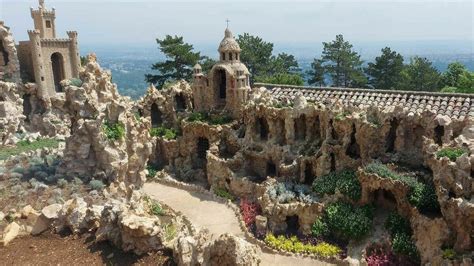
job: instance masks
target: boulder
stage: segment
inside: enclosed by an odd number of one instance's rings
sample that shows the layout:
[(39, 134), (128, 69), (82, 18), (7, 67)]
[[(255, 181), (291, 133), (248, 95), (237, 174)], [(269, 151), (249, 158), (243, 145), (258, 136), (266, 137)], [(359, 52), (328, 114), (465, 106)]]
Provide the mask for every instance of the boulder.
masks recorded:
[(3, 234), (1, 241), (3, 244), (5, 246), (19, 235), (21, 227), (16, 222), (12, 222), (4, 229)]

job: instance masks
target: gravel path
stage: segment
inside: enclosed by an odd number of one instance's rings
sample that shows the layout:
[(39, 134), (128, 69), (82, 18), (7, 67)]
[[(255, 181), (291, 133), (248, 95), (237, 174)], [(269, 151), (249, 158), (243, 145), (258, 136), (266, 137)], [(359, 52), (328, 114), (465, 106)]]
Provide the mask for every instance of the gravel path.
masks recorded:
[[(238, 220), (233, 211), (225, 205), (212, 200), (209, 196), (201, 193), (194, 192), (190, 192), (169, 186), (156, 183), (146, 183), (143, 188), (146, 194), (166, 204), (172, 208), (183, 213), (193, 224), (198, 229), (208, 229), (214, 239), (224, 233), (230, 233), (242, 237), (246, 236), (240, 227)], [(314, 265), (333, 265), (328, 263), (301, 257), (290, 257), (264, 252), (262, 258), (262, 265), (295, 265), (299, 266)]]

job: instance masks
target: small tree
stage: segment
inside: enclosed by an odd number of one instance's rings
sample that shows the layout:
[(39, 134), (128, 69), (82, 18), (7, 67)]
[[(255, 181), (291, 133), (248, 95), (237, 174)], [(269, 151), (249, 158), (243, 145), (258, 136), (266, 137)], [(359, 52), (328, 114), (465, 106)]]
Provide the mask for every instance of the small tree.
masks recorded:
[(353, 46), (348, 42), (344, 40), (343, 35), (337, 35), (335, 40), (331, 42), (323, 42), (322, 62), (324, 63), (324, 68), (331, 77), (333, 86), (340, 87), (340, 86), (349, 87), (363, 87), (367, 84), (367, 79), (364, 74), (362, 68), (362, 64), (363, 62), (357, 52), (352, 50)]
[(410, 64), (406, 66), (404, 70), (402, 71), (403, 79), (401, 88), (404, 90), (417, 91), (437, 91), (439, 87), (440, 74), (432, 65), (432, 64), (427, 58), (417, 57), (412, 58)]
[(403, 57), (398, 53), (392, 50), (388, 47), (386, 47), (381, 50), (382, 51), (382, 55), (375, 58), (375, 63), (369, 63), (365, 71), (369, 78), (369, 84), (373, 86), (376, 89), (388, 90), (392, 90), (398, 88), (402, 79), (402, 71), (404, 67), (403, 62)]
[(313, 62), (311, 64), (311, 70), (307, 71), (307, 73), (309, 76), (308, 83), (311, 85), (316, 85), (321, 87), (326, 85), (324, 74), (325, 74), (325, 70), (323, 66), (323, 61), (320, 59), (315, 58)]
[(183, 41), (183, 37), (173, 36), (167, 35), (163, 40), (158, 39), (156, 40), (159, 46), (160, 51), (167, 57), (166, 61), (157, 63), (152, 66), (152, 70), (157, 70), (159, 74), (146, 74), (144, 79), (148, 82), (154, 84), (160, 89), (167, 81), (173, 81), (182, 79), (189, 80), (191, 79), (192, 72), (192, 68), (198, 61), (201, 57), (199, 52), (193, 52), (193, 46)]

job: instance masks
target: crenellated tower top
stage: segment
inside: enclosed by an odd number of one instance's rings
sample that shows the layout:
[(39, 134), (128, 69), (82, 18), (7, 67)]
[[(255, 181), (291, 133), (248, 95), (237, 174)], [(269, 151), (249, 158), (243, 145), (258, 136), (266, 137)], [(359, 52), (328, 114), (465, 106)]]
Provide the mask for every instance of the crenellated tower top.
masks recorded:
[(56, 38), (55, 15), (55, 9), (47, 10), (44, 0), (39, 0), (39, 6), (37, 10), (31, 8), (31, 15), (34, 21), (35, 29), (39, 30), (41, 38)]

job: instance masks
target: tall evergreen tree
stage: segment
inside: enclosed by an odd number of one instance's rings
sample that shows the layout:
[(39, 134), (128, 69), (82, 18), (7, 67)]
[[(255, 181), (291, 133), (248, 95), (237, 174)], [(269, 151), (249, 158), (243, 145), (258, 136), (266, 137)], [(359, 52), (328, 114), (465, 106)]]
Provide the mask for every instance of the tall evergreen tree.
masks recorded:
[(325, 70), (323, 66), (323, 61), (320, 59), (315, 58), (311, 64), (311, 70), (308, 70), (307, 73), (309, 76), (308, 82), (310, 85), (314, 85), (319, 86), (321, 87), (326, 85), (324, 73), (325, 73)]
[(238, 43), (242, 51), (241, 52), (240, 60), (246, 65), (253, 78), (260, 76), (264, 76), (269, 72), (273, 49), (273, 44), (268, 42), (263, 41), (263, 39), (257, 36), (254, 36), (247, 33), (242, 34), (244, 35), (239, 35), (236, 40)]
[(441, 75), (441, 79), (440, 84), (441, 82), (442, 87), (448, 86), (449, 87), (460, 87), (459, 84), (460, 81), (462, 76), (467, 72), (468, 72), (465, 66), (462, 64), (458, 62), (454, 62), (449, 64), (447, 70)]
[(412, 58), (410, 64), (406, 66), (402, 72), (403, 78), (402, 86), (400, 87), (402, 90), (421, 91), (437, 91), (439, 88), (440, 73), (433, 67), (431, 62), (426, 58), (415, 56), (417, 57)]
[(402, 71), (404, 67), (403, 62), (403, 57), (398, 53), (392, 50), (388, 47), (386, 47), (381, 50), (382, 51), (382, 55), (375, 58), (375, 63), (369, 63), (365, 71), (369, 78), (369, 84), (373, 86), (376, 89), (386, 90), (390, 90), (397, 89), (400, 85), (401, 80), (402, 82)]
[(363, 72), (362, 65), (363, 62), (357, 52), (352, 50), (353, 46), (348, 42), (344, 40), (343, 35), (337, 35), (335, 40), (331, 42), (323, 42), (323, 49), (322, 58), (326, 72), (326, 73), (330, 75), (332, 80), (333, 86), (340, 87), (365, 87), (367, 80)]
[(181, 80), (180, 79), (190, 80), (192, 75), (192, 68), (198, 61), (201, 57), (199, 52), (193, 52), (193, 46), (183, 41), (183, 37), (173, 36), (167, 35), (163, 40), (158, 39), (156, 40), (159, 46), (160, 51), (167, 57), (167, 61), (155, 63), (152, 67), (152, 70), (158, 71), (158, 74), (146, 74), (144, 79), (148, 82), (154, 84), (160, 89), (167, 81)]

